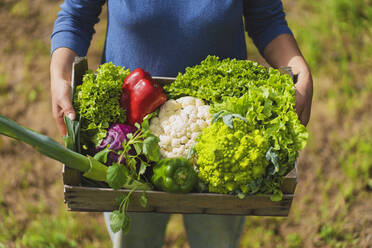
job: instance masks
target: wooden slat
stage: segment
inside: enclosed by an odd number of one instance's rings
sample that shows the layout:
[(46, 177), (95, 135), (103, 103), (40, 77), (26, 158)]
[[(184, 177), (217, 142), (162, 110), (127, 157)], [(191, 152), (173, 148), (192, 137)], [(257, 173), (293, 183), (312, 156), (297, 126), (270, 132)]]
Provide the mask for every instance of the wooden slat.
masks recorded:
[[(133, 212), (147, 212), (170, 213), (193, 213), (216, 214), (243, 215), (287, 216), (293, 198), (293, 194), (285, 194), (282, 201), (276, 202), (271, 201), (269, 196), (248, 196), (243, 199), (239, 199), (232, 195), (205, 193), (175, 194), (157, 191), (147, 191), (146, 195), (148, 199), (148, 205), (145, 209), (140, 205), (139, 201), (142, 191), (135, 191), (131, 196), (131, 201), (129, 205), (128, 211)], [(97, 212), (112, 211), (119, 207), (115, 201), (121, 194), (127, 194), (131, 190), (114, 190), (107, 188), (97, 188), (65, 186), (65, 198), (70, 210), (75, 211), (90, 211)]]
[[(239, 199), (231, 195), (207, 193), (173, 194), (157, 191), (147, 191), (146, 195), (148, 199), (148, 206), (144, 209), (139, 203), (139, 198), (142, 191), (133, 192), (128, 211), (133, 212), (178, 213), (187, 213), (219, 214), (240, 215), (271, 216), (287, 216), (292, 202), (296, 185), (296, 168), (285, 177), (282, 189), (284, 193), (283, 199), (278, 202), (271, 201), (269, 196), (256, 195), (247, 197), (243, 199)], [(72, 186), (65, 185), (65, 200), (70, 211), (102, 212), (113, 211), (118, 207), (115, 199), (122, 194), (127, 194), (130, 190), (115, 190), (108, 188), (99, 188)]]
[(62, 173), (63, 177), (63, 183), (66, 185), (76, 186), (80, 185), (80, 174), (78, 170), (72, 169), (65, 165), (63, 165)]
[(81, 84), (82, 84), (82, 80), (84, 75), (88, 69), (88, 63), (86, 57), (75, 57), (72, 67), (72, 87), (74, 91), (75, 87)]
[(162, 77), (154, 76), (153, 79), (157, 81), (156, 82), (160, 84), (161, 85), (165, 85), (170, 84), (174, 81), (175, 81), (176, 78), (172, 77)]
[[(74, 64), (73, 62), (72, 69), (72, 80), (71, 85), (73, 94), (75, 92), (75, 88), (82, 83), (83, 76), (86, 72), (88, 70), (88, 66), (87, 59), (84, 57), (75, 57)], [(64, 165), (63, 166), (63, 181), (65, 185), (80, 185), (80, 181), (81, 174), (78, 170), (72, 169)]]
[(296, 162), (295, 168), (288, 173), (285, 177), (282, 184), (281, 189), (284, 194), (289, 194), (287, 193), (294, 194), (297, 183), (297, 164)]
[[(291, 205), (296, 184), (296, 168), (285, 177), (283, 185), (284, 196), (282, 201), (276, 202), (271, 201), (269, 197), (260, 195), (248, 196), (244, 199), (239, 199), (231, 195), (208, 193), (173, 194), (157, 191), (147, 191), (148, 205), (146, 208), (142, 208), (139, 203), (139, 198), (142, 192), (140, 191), (133, 192), (128, 211), (137, 212), (176, 213), (193, 213), (216, 214), (243, 215), (268, 216), (287, 216)], [(103, 212), (116, 210), (118, 206), (115, 200), (122, 194), (126, 194), (131, 190), (120, 190), (116, 191), (109, 188), (96, 188), (71, 186), (65, 185), (65, 201), (71, 211)]]

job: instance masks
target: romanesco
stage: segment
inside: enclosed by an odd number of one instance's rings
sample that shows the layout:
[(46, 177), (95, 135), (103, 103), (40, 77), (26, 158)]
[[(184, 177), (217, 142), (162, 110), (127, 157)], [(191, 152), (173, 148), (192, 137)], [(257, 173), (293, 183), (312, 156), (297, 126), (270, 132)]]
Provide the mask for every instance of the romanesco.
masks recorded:
[(259, 130), (249, 131), (248, 125), (243, 121), (239, 119), (233, 119), (234, 129), (231, 129), (220, 120), (203, 130), (203, 132), (194, 148), (197, 153), (197, 162), (199, 173), (199, 178), (208, 185), (210, 192), (224, 193), (233, 192), (237, 190), (248, 194), (257, 192), (256, 181), (262, 179), (266, 173), (266, 168), (270, 163), (265, 159), (265, 155), (269, 147), (268, 141), (260, 134)]

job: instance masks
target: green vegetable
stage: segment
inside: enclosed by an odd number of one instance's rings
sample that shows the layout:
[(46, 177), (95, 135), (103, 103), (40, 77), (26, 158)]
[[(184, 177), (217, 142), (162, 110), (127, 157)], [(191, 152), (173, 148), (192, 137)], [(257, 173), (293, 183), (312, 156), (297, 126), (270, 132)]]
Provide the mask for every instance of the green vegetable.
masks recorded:
[(81, 123), (82, 141), (86, 144), (88, 139), (96, 145), (96, 146), (100, 144), (102, 140), (106, 135), (107, 130), (111, 124), (118, 123), (124, 123), (126, 120), (126, 111), (120, 107), (120, 103), (119, 100), (122, 93), (122, 87), (123, 81), (129, 74), (129, 69), (121, 68), (120, 66), (116, 66), (110, 62), (101, 65), (97, 70), (95, 75), (92, 71), (88, 71), (84, 76), (82, 85), (77, 86), (73, 101), (75, 109), (82, 119)]
[[(121, 230), (123, 234), (129, 233), (131, 221), (129, 217), (126, 213), (129, 205), (131, 194), (138, 188), (134, 187), (127, 195), (124, 194), (118, 197), (116, 200), (119, 206), (119, 209), (114, 211), (110, 214), (110, 226), (111, 230), (115, 233)], [(147, 198), (144, 190), (141, 195), (139, 200), (140, 204), (143, 208), (146, 208), (147, 204)]]
[[(56, 141), (51, 138), (28, 129), (5, 117), (0, 114), (0, 133), (9, 137), (19, 140), (32, 146), (38, 151), (44, 155), (61, 162), (67, 165), (68, 167), (73, 168), (85, 173), (84, 174), (85, 177), (100, 181), (105, 181), (106, 175), (107, 167), (91, 157), (82, 155), (71, 150), (63, 146)], [(73, 146), (73, 142), (69, 144)]]
[[(126, 187), (126, 182), (127, 178), (136, 179), (137, 184), (141, 184), (140, 178), (145, 172), (150, 165), (149, 161), (156, 162), (160, 160), (160, 149), (158, 143), (160, 139), (152, 134), (149, 129), (149, 119), (157, 113), (153, 113), (145, 116), (141, 125), (137, 123), (135, 125), (137, 129), (134, 133), (127, 133), (127, 139), (123, 139), (123, 142), (121, 143), (122, 149), (116, 152), (118, 156), (117, 162), (108, 168), (107, 177), (110, 187), (117, 189), (122, 187)], [(95, 158), (104, 162), (107, 160), (108, 153), (115, 152), (107, 148), (96, 154)], [(150, 185), (145, 183), (138, 189), (151, 189)], [(118, 163), (125, 160), (125, 164)], [(137, 169), (137, 165), (139, 165), (139, 169)]]
[(129, 200), (128, 200), (120, 206), (120, 210), (116, 210), (111, 213), (110, 216), (110, 227), (113, 233), (114, 232), (115, 233), (120, 231), (121, 229), (124, 235), (125, 234), (129, 232), (130, 228), (130, 223), (131, 223), (130, 219), (126, 213), (128, 205), (129, 205)]
[[(122, 188), (127, 188), (143, 190), (149, 190), (153, 188), (149, 183), (143, 182), (140, 177), (146, 172), (146, 168), (150, 166), (149, 161), (157, 162), (160, 158), (160, 152), (158, 144), (158, 138), (149, 132), (149, 127), (148, 120), (156, 113), (145, 116), (142, 125), (135, 123), (137, 129), (133, 134), (128, 132), (127, 137), (129, 139), (124, 139), (121, 145), (123, 149), (117, 152), (119, 156), (117, 162), (108, 167), (106, 181), (108, 182), (109, 186), (116, 190)], [(95, 155), (96, 159), (103, 162), (107, 161), (108, 153), (113, 151), (107, 148), (103, 150)], [(137, 173), (137, 166), (138, 162), (140, 166)], [(125, 160), (125, 164), (118, 163)], [(135, 149), (135, 153), (133, 152), (133, 148)]]
[(65, 146), (69, 149), (74, 151), (80, 153), (80, 125), (81, 121), (79, 120), (71, 120), (69, 117), (68, 119), (65, 115), (64, 120), (67, 130), (67, 134), (64, 138)]
[[(270, 77), (265, 85), (252, 85), (249, 91), (241, 97), (228, 97), (221, 103), (213, 105), (210, 110), (217, 115), (222, 112), (229, 113), (233, 113), (243, 117), (247, 120), (248, 132), (255, 130), (259, 130), (261, 135), (269, 142), (272, 150), (278, 157), (278, 162), (280, 165), (279, 174), (284, 175), (292, 169), (298, 156), (298, 151), (304, 148), (308, 135), (305, 127), (300, 122), (294, 109), (295, 101), (293, 84), (287, 75), (282, 75), (276, 70), (270, 68), (269, 73)], [(267, 155), (269, 161), (274, 162), (269, 156)]]
[(107, 181), (110, 187), (116, 190), (120, 189), (125, 183), (129, 175), (129, 172), (127, 167), (122, 165), (118, 163), (115, 163), (108, 167), (107, 176)]
[(193, 168), (191, 164), (187, 159), (181, 157), (179, 158), (170, 158), (164, 159), (160, 161), (154, 166), (153, 170), (154, 174), (152, 177), (152, 183), (158, 188), (162, 190), (167, 192), (178, 193), (187, 193), (191, 191), (195, 186), (197, 182), (197, 175)]
[(129, 232), (130, 228), (131, 221), (129, 217), (126, 213), (129, 205), (130, 199), (131, 194), (137, 189), (133, 188), (127, 195), (124, 194), (120, 196), (116, 199), (116, 201), (119, 205), (119, 209), (114, 211), (110, 214), (110, 226), (111, 230), (115, 233), (120, 231), (120, 230), (125, 234)]
[[(135, 179), (128, 172), (127, 174), (128, 169), (120, 164), (113, 164), (116, 166), (107, 167), (94, 158), (77, 153), (61, 145), (56, 141), (46, 136), (42, 135), (24, 127), (5, 117), (0, 114), (0, 134), (19, 140), (32, 146), (38, 151), (44, 155), (61, 162), (65, 164), (69, 167), (84, 172), (84, 176), (91, 179), (99, 181), (104, 181), (114, 188), (117, 189), (121, 187), (132, 189), (137, 189), (148, 190), (152, 189), (151, 185)], [(69, 142), (74, 138), (68, 136), (69, 144), (74, 146), (73, 142)], [(121, 166), (117, 172), (117, 166)]]
[(282, 195), (280, 188), (283, 178), (294, 166), (299, 151), (304, 148), (308, 135), (305, 127), (300, 124), (294, 108), (295, 104), (294, 85), (291, 78), (272, 68), (268, 69), (253, 62), (245, 60), (225, 59), (221, 61), (216, 56), (208, 56), (201, 64), (187, 69), (183, 75), (179, 74), (174, 84), (164, 87), (169, 97), (174, 98), (186, 95), (193, 96), (208, 101), (211, 107), (209, 111), (213, 114), (212, 125), (204, 130), (195, 147), (195, 151), (199, 170), (199, 178), (208, 185), (210, 191), (224, 193), (230, 192), (251, 194), (258, 193), (272, 194), (272, 199), (276, 200), (281, 199)]
[(209, 104), (223, 101), (223, 96), (232, 96), (239, 97), (249, 90), (251, 84), (257, 83), (264, 83), (269, 77), (266, 68), (258, 64), (258, 63), (246, 60), (226, 59), (220, 61), (218, 57), (214, 56), (209, 56), (200, 64), (186, 69), (184, 74), (179, 73), (174, 83), (164, 86), (163, 88), (167, 95), (167, 97), (175, 99), (184, 96), (192, 96), (204, 100)]
[(234, 192), (238, 190), (242, 192), (251, 194), (256, 193), (258, 189), (255, 182), (264, 176), (269, 163), (265, 158), (266, 151), (269, 149), (269, 143), (260, 133), (258, 129), (250, 133), (248, 126), (242, 119), (233, 119), (233, 129), (224, 124), (222, 120), (217, 121), (209, 127), (205, 128), (194, 148), (197, 155), (197, 164), (199, 167), (199, 171), (198, 175), (200, 179), (208, 185), (210, 192), (224, 193)]
[(230, 128), (233, 129), (233, 119), (236, 118), (243, 120), (246, 123), (249, 121), (244, 117), (239, 114), (230, 113), (224, 110), (222, 110), (217, 113), (213, 115), (212, 121), (211, 124), (215, 123), (217, 120), (222, 119), (225, 124)]

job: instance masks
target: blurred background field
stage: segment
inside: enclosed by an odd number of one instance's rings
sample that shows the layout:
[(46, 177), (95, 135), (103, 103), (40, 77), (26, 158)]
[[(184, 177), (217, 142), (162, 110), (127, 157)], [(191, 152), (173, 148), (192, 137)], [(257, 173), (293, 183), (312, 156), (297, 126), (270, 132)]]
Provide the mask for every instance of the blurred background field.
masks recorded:
[[(372, 0), (334, 0), (310, 1), (303, 0), (291, 1), (285, 0), (284, 4), (287, 14), (287, 19), (312, 70), (315, 88), (311, 121), (308, 126), (310, 137), (307, 147), (301, 154), (299, 162), (299, 182), (290, 215), (286, 218), (247, 217), (241, 244), (243, 248), (274, 247), (290, 248), (305, 247), (354, 247), (363, 248), (372, 247), (372, 42)], [(77, 213), (67, 212), (63, 200), (63, 187), (61, 175), (61, 168), (57, 162), (41, 156), (29, 147), (0, 136), (0, 248), (11, 247), (110, 247), (110, 241), (104, 225), (103, 215), (94, 213)], [(51, 112), (49, 84), (50, 35), (61, 1), (41, 0), (0, 0), (0, 113), (26, 126), (62, 141), (57, 132)], [(180, 215), (174, 215), (169, 223), (164, 248), (188, 247)], [(106, 18), (106, 9), (101, 14), (101, 21), (96, 27), (97, 32), (88, 55), (90, 69), (95, 69), (99, 63), (104, 41)], [(249, 59), (265, 63), (250, 43), (248, 49)]]

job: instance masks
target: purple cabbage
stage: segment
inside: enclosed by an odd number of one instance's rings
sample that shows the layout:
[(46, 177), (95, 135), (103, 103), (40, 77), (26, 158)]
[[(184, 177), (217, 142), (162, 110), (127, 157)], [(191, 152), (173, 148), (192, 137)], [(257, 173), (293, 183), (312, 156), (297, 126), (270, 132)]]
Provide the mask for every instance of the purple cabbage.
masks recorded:
[[(122, 144), (123, 140), (128, 140), (127, 135), (129, 133), (135, 134), (133, 133), (138, 129), (135, 127), (127, 124), (123, 124), (119, 123), (120, 124), (113, 124), (108, 130), (107, 135), (102, 141), (100, 145), (96, 147), (96, 151), (98, 152), (104, 149), (109, 145), (109, 149), (115, 151), (119, 151), (123, 149)], [(114, 152), (109, 152), (108, 154), (107, 161), (107, 165), (110, 165), (115, 162), (118, 162), (119, 156), (119, 155)], [(124, 158), (119, 162), (123, 165), (125, 161)]]

